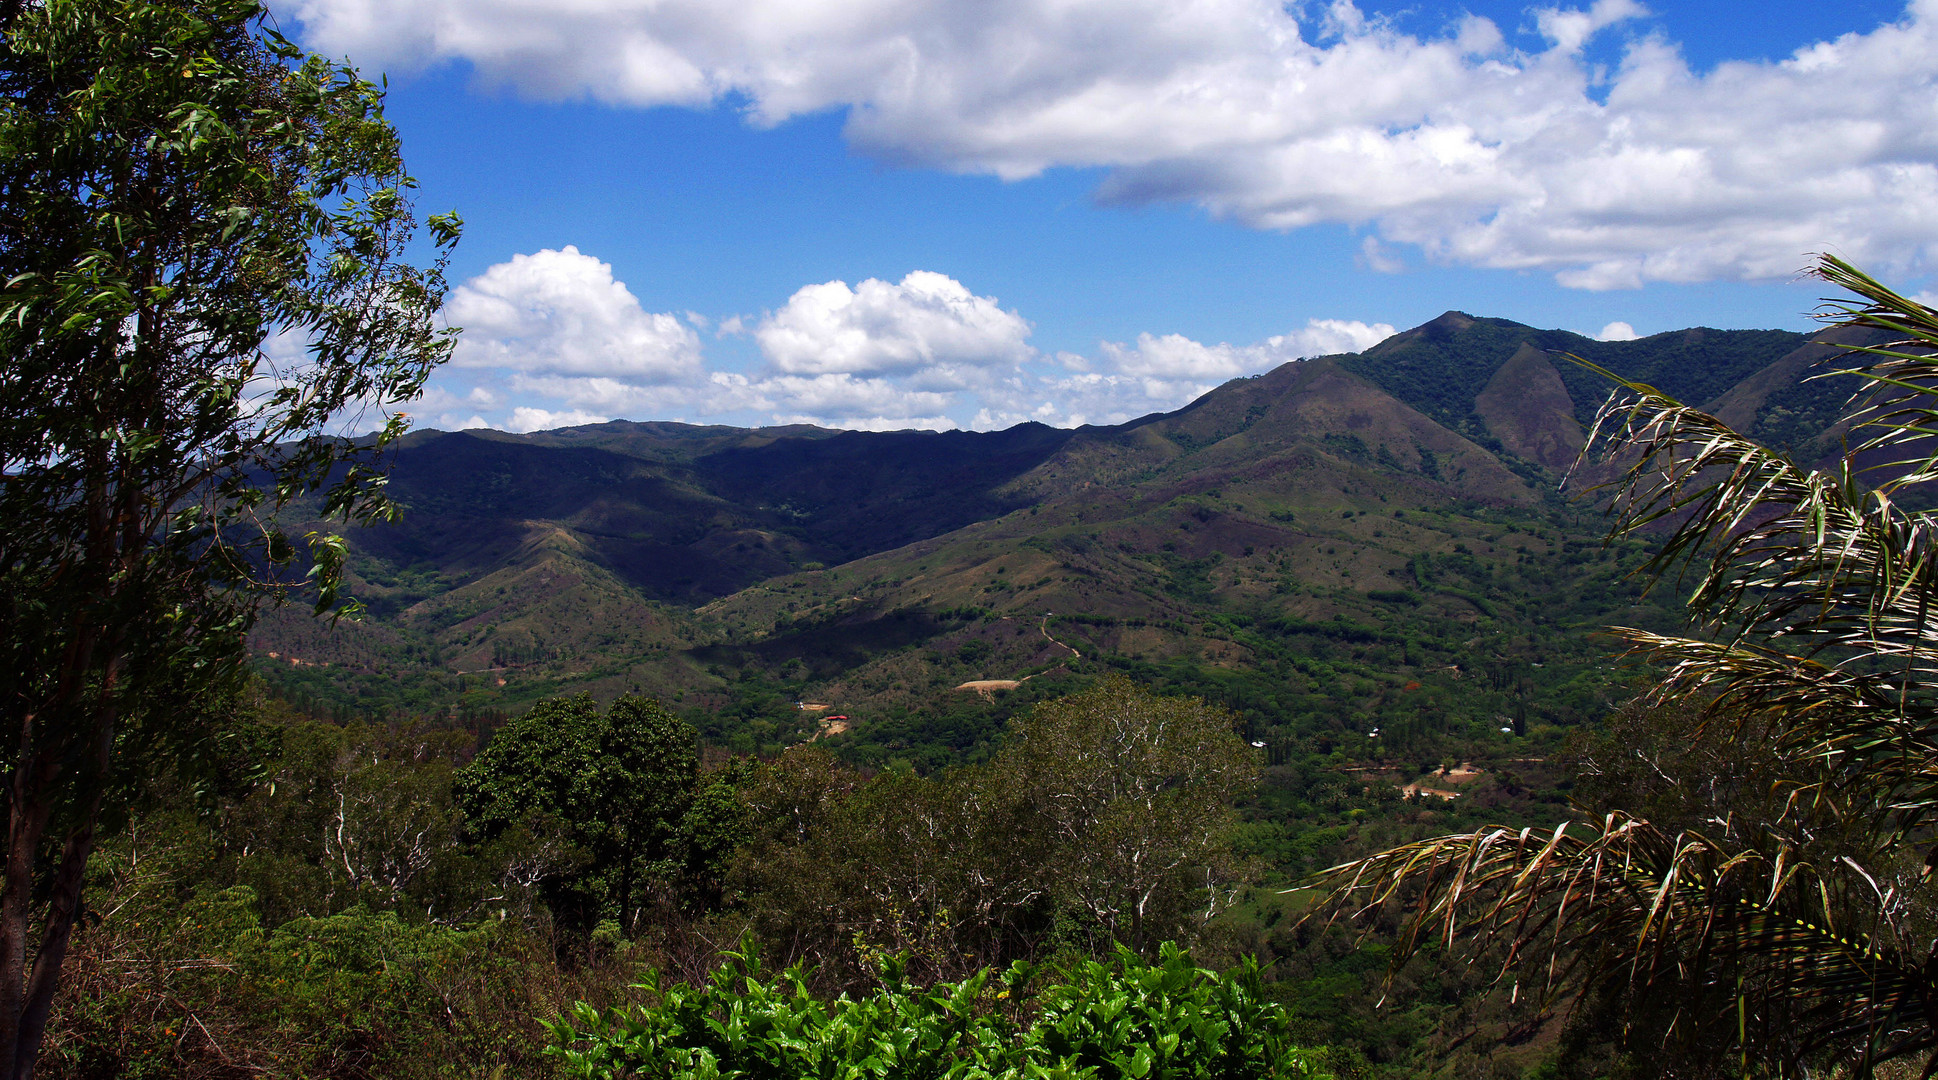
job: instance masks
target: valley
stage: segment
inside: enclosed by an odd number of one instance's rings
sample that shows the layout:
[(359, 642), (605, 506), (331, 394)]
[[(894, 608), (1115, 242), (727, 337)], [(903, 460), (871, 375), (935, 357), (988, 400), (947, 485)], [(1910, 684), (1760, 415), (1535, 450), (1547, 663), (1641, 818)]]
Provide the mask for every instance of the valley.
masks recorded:
[[(1557, 1060), (1609, 1061), (1607, 1037), (1567, 1050), (1565, 1012), (1489, 989), (1486, 975), (1425, 954), (1389, 971), (1390, 946), (1308, 922), (1315, 872), (1449, 831), (1552, 827), (1624, 782), (1630, 739), (1690, 747), (1677, 711), (1624, 708), (1657, 674), (1618, 655), (1610, 625), (1672, 633), (1686, 623), (1677, 575), (1646, 586), (1659, 532), (1610, 541), (1600, 491), (1620, 465), (1580, 459), (1608, 381), (1565, 353), (1725, 413), (1750, 432), (1814, 463), (1841, 449), (1839, 379), (1809, 380), (1834, 344), (1784, 332), (1691, 330), (1613, 343), (1452, 312), (1358, 354), (1310, 358), (1219, 386), (1182, 409), (1111, 427), (888, 433), (618, 422), (530, 434), (425, 431), (404, 439), (389, 461), (402, 521), (351, 533), (349, 573), (363, 614), (331, 624), (290, 609), (269, 613), (252, 639), (284, 782), (248, 789), (270, 820), (311, 820), (334, 804), (302, 794), (370, 792), (356, 818), (381, 853), (393, 819), (449, 830), (443, 856), (398, 879), (430, 909), (472, 912), (483, 896), (520, 896), (532, 939), (583, 953), (602, 987), (626, 956), (709, 971), (725, 942), (745, 933), (817, 966), (822, 993), (868, 985), (871, 949), (904, 948), (931, 978), (956, 977), (1007, 956), (1090, 955), (1105, 947), (1119, 906), (1071, 914), (1120, 872), (1054, 853), (1042, 791), (1124, 765), (1074, 734), (1105, 700), (1144, 718), (1115, 737), (1142, 740), (1182, 713), (1219, 728), (1220, 824), (1191, 870), (1235, 883), (1223, 899), (1198, 877), (1167, 925), (1218, 967), (1258, 956), (1302, 1043), (1327, 1048), (1343, 1075), (1519, 1074)], [(700, 743), (674, 788), (690, 803), (640, 884), (584, 876), (559, 860), (597, 858), (596, 833), (560, 849), (549, 818), (493, 833), (475, 794), (481, 776), (561, 784), (561, 800), (622, 762), (587, 725), (603, 707), (657, 713)], [(311, 853), (314, 822), (256, 854), (228, 840), (224, 879), (250, 884), (271, 921), (381, 893)], [(1149, 808), (1082, 827), (1084, 859), (1109, 861), (1113, 837), (1166, 835)], [(596, 830), (612, 810), (570, 811)]]
[[(1647, 552), (1637, 541), (1605, 546), (1592, 465), (1569, 477), (1607, 380), (1560, 357), (1567, 352), (1725, 413), (1753, 433), (1820, 454), (1835, 436), (1807, 420), (1833, 414), (1848, 389), (1800, 379), (1831, 347), (1791, 332), (1690, 330), (1613, 343), (1452, 312), (1359, 354), (1313, 358), (1220, 386), (1183, 409), (1108, 428), (872, 433), (803, 428), (740, 429), (622, 421), (522, 436), (494, 432), (416, 433), (394, 453), (391, 490), (407, 509), (401, 524), (352, 533), (354, 589), (365, 615), (328, 626), (293, 611), (271, 613), (253, 639), (262, 672), (300, 707), (344, 717), (436, 716), (486, 726), (540, 698), (588, 689), (601, 699), (636, 690), (669, 702), (722, 747), (764, 753), (815, 738), (857, 763), (934, 769), (987, 755), (1009, 714), (1109, 671), (1228, 704), (1274, 753), (1362, 753), (1366, 730), (1382, 730), (1379, 752), (1433, 760), (1460, 747), (1554, 742), (1624, 699), (1636, 674), (1614, 663), (1595, 632), (1612, 623), (1668, 630), (1680, 621), (1678, 599), (1630, 576)], [(833, 733), (796, 702), (821, 702), (850, 720)]]

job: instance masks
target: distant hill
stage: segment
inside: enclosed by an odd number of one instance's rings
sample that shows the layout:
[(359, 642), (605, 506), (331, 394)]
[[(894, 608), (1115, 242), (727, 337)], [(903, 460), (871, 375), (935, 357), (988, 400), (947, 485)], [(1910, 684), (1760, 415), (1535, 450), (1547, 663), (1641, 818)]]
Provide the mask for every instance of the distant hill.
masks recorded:
[[(1182, 409), (1116, 426), (1064, 430), (1029, 424), (999, 432), (838, 432), (808, 427), (745, 429), (625, 421), (531, 434), (419, 432), (394, 453), (391, 489), (407, 510), (403, 523), (353, 534), (353, 585), (370, 615), (330, 628), (290, 613), (267, 619), (254, 639), (265, 668), (292, 697), (344, 712), (512, 711), (539, 696), (573, 689), (654, 691), (704, 716), (724, 710), (761, 721), (734, 736), (763, 746), (821, 735), (813, 702), (852, 718), (832, 745), (930, 763), (985, 748), (1008, 708), (1108, 668), (1226, 699), (1264, 741), (1387, 725), (1576, 723), (1625, 693), (1590, 631), (1614, 621), (1668, 626), (1675, 618), (1669, 598), (1644, 599), (1622, 573), (1642, 554), (1636, 543), (1603, 550), (1595, 510), (1556, 492), (1607, 389), (1599, 377), (1556, 356), (1567, 351), (1696, 403), (1804, 453), (1820, 450), (1845, 389), (1801, 380), (1831, 347), (1793, 332), (1693, 329), (1616, 343), (1451, 312), (1358, 354), (1305, 360), (1223, 385)], [(1015, 688), (955, 690), (960, 683), (994, 680)]]

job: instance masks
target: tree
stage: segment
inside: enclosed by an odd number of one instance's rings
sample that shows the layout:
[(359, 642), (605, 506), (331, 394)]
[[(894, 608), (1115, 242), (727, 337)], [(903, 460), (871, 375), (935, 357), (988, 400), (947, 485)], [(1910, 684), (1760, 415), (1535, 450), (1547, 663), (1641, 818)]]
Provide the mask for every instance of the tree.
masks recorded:
[(905, 952), (927, 977), (954, 978), (976, 967), (1034, 958), (1067, 946), (1102, 953), (1118, 941), (1151, 954), (1164, 939), (1191, 939), (1245, 879), (1246, 868), (1231, 850), (1235, 798), (1256, 779), (1257, 757), (1234, 733), (1234, 717), (1197, 699), (1158, 697), (1114, 676), (1086, 691), (1039, 705), (1013, 722), (1003, 749), (989, 762), (925, 778), (890, 770), (865, 779), (819, 747), (797, 747), (761, 770), (740, 791), (752, 824), (731, 876), (757, 929), (791, 961), (808, 958), (846, 979), (866, 980), (873, 951)]
[[(417, 228), (395, 132), (382, 118), (380, 90), (348, 69), (303, 54), (270, 29), (254, 0), (13, 0), (0, 10), (0, 516), (0, 690), (8, 768), (8, 843), (0, 903), (0, 1077), (30, 1076), (82, 893), (82, 874), (97, 832), (129, 802), (128, 777), (172, 763), (191, 771), (212, 745), (211, 717), (243, 671), (245, 633), (259, 604), (310, 589), (319, 612), (340, 605), (342, 541), (312, 532), (303, 543), (279, 523), (279, 511), (320, 490), (321, 517), (366, 522), (394, 514), (368, 453), (397, 437), (408, 421), (391, 414), (371, 439), (340, 437), (416, 394), (452, 343), (433, 321), (444, 290), (442, 259), (423, 269), (402, 259)], [(457, 240), (458, 222), (448, 215), (428, 222), (440, 251)]]
[(1015, 841), (1036, 834), (1052, 844), (1052, 856), (1041, 869), (1048, 894), (1086, 921), (1102, 942), (1119, 941), (1148, 952), (1164, 939), (1190, 935), (1193, 922), (1211, 917), (1246, 875), (1229, 848), (1236, 799), (1257, 781), (1258, 758), (1235, 733), (1236, 721), (1227, 711), (1194, 698), (1163, 698), (1141, 690), (1122, 677), (1113, 677), (1084, 692), (1039, 705), (1012, 723), (1009, 742), (979, 779), (1020, 803)]
[(701, 910), (715, 910), (725, 901), (726, 881), (735, 852), (750, 839), (746, 807), (738, 790), (755, 768), (753, 758), (731, 758), (726, 767), (706, 778), (681, 818), (677, 845), (684, 899), (689, 906)]
[(502, 910), (519, 905), (515, 862), (543, 853), (513, 842), (472, 849), (458, 840), (463, 821), (452, 787), (459, 763), (471, 757), (472, 741), (466, 733), (414, 724), (338, 724), (271, 713), (272, 705), (260, 717), (261, 744), (254, 757), (264, 772), (258, 781), (197, 828), (187, 808), (164, 803), (139, 818), (140, 834), (151, 838), (176, 829), (207, 838), (212, 851), (204, 872), (212, 879), (254, 888), (263, 919), (271, 926), (295, 917), (332, 915), (358, 905), (397, 912), (406, 919), (459, 923), (487, 908)]
[[(583, 872), (547, 883), (555, 916), (581, 932), (599, 917), (613, 917), (627, 930), (634, 926), (648, 884), (673, 880), (679, 874), (685, 816), (694, 799), (698, 770), (697, 733), (656, 701), (630, 696), (619, 698), (602, 714), (589, 694), (545, 700), (498, 731), (458, 779), (459, 798), (472, 827), (482, 838), (493, 839), (518, 826), (557, 830), (588, 858)], [(709, 799), (708, 813), (719, 811)]]
[[(1938, 1065), (1938, 954), (1926, 847), (1938, 798), (1938, 638), (1931, 633), (1938, 590), (1938, 518), (1925, 509), (1938, 474), (1938, 314), (1830, 256), (1815, 272), (1859, 299), (1832, 302), (1827, 317), (1878, 336), (1846, 345), (1860, 361), (1842, 455), (1822, 469), (1804, 466), (1641, 384), (1622, 382), (1595, 427), (1616, 466), (1613, 533), (1664, 535), (1650, 572), (1691, 571), (1693, 608), (1712, 632), (1688, 637), (1619, 630), (1639, 653), (1660, 663), (1663, 677), (1618, 756), (1676, 786), (1677, 776), (1697, 782), (1671, 797), (1609, 769), (1590, 788), (1602, 805), (1548, 832), (1494, 828), (1424, 841), (1328, 871), (1340, 898), (1365, 916), (1403, 904), (1400, 959), (1429, 937), (1489, 939), (1507, 950), (1503, 980), (1622, 1007), (1634, 1034), (1655, 1036), (1656, 1072), (1694, 1075), (1803, 1074), (1826, 1064), (1866, 1076), (1887, 1059), (1925, 1056), (1927, 1075)], [(1678, 720), (1678, 702), (1701, 710)]]

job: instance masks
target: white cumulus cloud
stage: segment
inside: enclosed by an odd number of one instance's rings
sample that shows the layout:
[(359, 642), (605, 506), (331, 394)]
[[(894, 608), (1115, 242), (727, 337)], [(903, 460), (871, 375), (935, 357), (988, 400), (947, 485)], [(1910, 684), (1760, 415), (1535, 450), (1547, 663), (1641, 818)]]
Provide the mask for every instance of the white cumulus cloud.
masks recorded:
[[(845, 107), (847, 136), (859, 150), (894, 164), (1025, 178), (1052, 167), (1104, 168), (1103, 200), (1189, 202), (1255, 227), (1286, 229), (1327, 222), (1367, 227), (1369, 265), (1399, 266), (1389, 247), (1410, 244), (1438, 262), (1550, 272), (1568, 286), (1611, 289), (1653, 281), (1782, 278), (1827, 246), (1871, 266), (1926, 266), (1938, 250), (1938, 0), (1912, 0), (1901, 19), (1810, 46), (1779, 62), (1733, 62), (1693, 72), (1672, 43), (1637, 28), (1646, 10), (1634, 0), (1535, 9), (1536, 38), (1510, 37), (1486, 18), (1462, 17), (1437, 34), (1404, 34), (1342, 0), (1325, 5), (1253, 0), (1011, 0), (995, 5), (932, 0), (583, 0), (553, 5), (442, 0), (288, 0), (310, 46), (379, 67), (463, 59), (485, 80), (549, 99), (584, 95), (630, 106), (739, 104), (757, 125)], [(1619, 64), (1603, 72), (1582, 51), (1595, 34), (1626, 33)]]
[(1648, 10), (1634, 0), (1597, 0), (1587, 10), (1554, 8), (1539, 9), (1535, 12), (1537, 25), (1541, 34), (1563, 50), (1577, 51), (1598, 31), (1622, 21), (1648, 15)]
[(1253, 362), (1248, 350), (1236, 348), (1227, 344), (1208, 346), (1178, 334), (1154, 335), (1143, 332), (1132, 347), (1110, 342), (1102, 343), (1101, 350), (1105, 362), (1118, 373), (1131, 376), (1204, 380), (1222, 380), (1242, 373)]
[(1394, 326), (1383, 323), (1368, 323), (1356, 320), (1324, 319), (1314, 318), (1301, 330), (1267, 339), (1266, 344), (1277, 354), (1291, 353), (1301, 356), (1315, 356), (1364, 351), (1398, 332)]
[[(468, 391), (441, 380), (430, 388), (418, 411), (437, 427), (493, 425), (517, 432), (601, 422), (611, 418), (715, 417), (873, 429), (957, 427), (949, 412), (963, 412), (964, 393), (1014, 375), (1037, 354), (1027, 343), (1030, 323), (944, 274), (915, 270), (896, 283), (870, 278), (851, 288), (840, 280), (804, 287), (750, 329), (766, 365), (748, 372), (707, 371), (696, 328), (713, 322), (699, 313), (650, 314), (608, 265), (570, 246), (511, 257), (455, 289), (446, 308), (447, 322), (465, 327), (453, 364), (454, 374), (478, 381)], [(748, 332), (738, 317), (721, 322), (724, 333)]]
[(1279, 365), (1306, 357), (1363, 351), (1396, 332), (1393, 326), (1348, 320), (1314, 318), (1302, 329), (1238, 347), (1227, 343), (1208, 345), (1179, 334), (1140, 334), (1133, 344), (1101, 342), (1095, 359), (1066, 354), (1055, 357), (1061, 370), (1010, 379), (985, 391), (972, 426), (979, 428), (1003, 427), (1031, 420), (1061, 426), (1121, 423), (1153, 412), (1174, 411), (1231, 378), (1265, 372)]
[(447, 319), (465, 327), (457, 360), (412, 408), (429, 425), (447, 429), (488, 425), (519, 432), (626, 419), (680, 418), (738, 423), (809, 423), (848, 429), (1002, 427), (1030, 420), (1059, 425), (1108, 424), (1179, 407), (1224, 381), (1306, 356), (1361, 350), (1394, 333), (1391, 325), (1313, 318), (1302, 328), (1248, 345), (1206, 344), (1176, 333), (1139, 335), (1133, 343), (1100, 342), (1094, 354), (1042, 355), (1027, 342), (1032, 328), (1024, 317), (941, 272), (913, 271), (897, 283), (869, 277), (852, 288), (841, 280), (805, 286), (760, 320), (724, 319), (752, 337), (763, 361), (744, 371), (707, 370), (694, 327), (714, 322), (699, 314), (651, 315), (604, 263), (570, 248), (512, 257), (454, 290)]
[(550, 375), (618, 378), (632, 381), (670, 382), (697, 376), (702, 365), (699, 336), (675, 314), (647, 313), (625, 284), (613, 278), (612, 266), (569, 246), (516, 255), (454, 289), (445, 307), (446, 321), (463, 328), (452, 362), (459, 366), (500, 368)]
[(518, 406), (513, 409), (503, 426), (507, 430), (519, 433), (603, 423), (613, 418), (609, 416), (578, 410), (555, 411), (531, 406)]
[(926, 369), (944, 380), (961, 378), (962, 369), (1016, 364), (1031, 356), (1029, 323), (1012, 311), (1004, 311), (994, 298), (977, 296), (951, 277), (930, 271), (913, 271), (896, 284), (870, 277), (852, 289), (843, 280), (802, 287), (780, 310), (763, 319), (753, 333), (764, 355), (779, 370), (790, 374), (871, 373), (909, 374)]
[(1332, 319), (1311, 319), (1304, 329), (1283, 335), (1276, 335), (1250, 346), (1205, 345), (1179, 334), (1140, 334), (1134, 346), (1106, 342), (1101, 345), (1102, 356), (1117, 373), (1140, 377), (1204, 380), (1223, 380), (1240, 375), (1260, 372), (1284, 362), (1310, 356), (1362, 351), (1397, 332), (1391, 325)]

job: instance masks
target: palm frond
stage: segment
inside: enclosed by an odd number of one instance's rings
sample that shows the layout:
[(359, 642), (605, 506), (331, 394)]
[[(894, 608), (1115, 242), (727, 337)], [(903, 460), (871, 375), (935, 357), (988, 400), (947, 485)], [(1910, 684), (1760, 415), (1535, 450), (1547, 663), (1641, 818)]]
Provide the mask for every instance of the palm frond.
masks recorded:
[(1738, 1010), (1767, 1027), (1761, 1046), (1780, 1046), (1793, 1065), (1847, 1045), (1860, 1034), (1873, 1063), (1934, 1049), (1924, 1003), (1937, 989), (1921, 963), (1870, 937), (1871, 928), (1842, 926), (1840, 912), (1862, 908), (1850, 894), (1853, 863), (1832, 875), (1780, 847), (1774, 855), (1717, 841), (1690, 830), (1671, 834), (1618, 812), (1593, 825), (1567, 822), (1551, 830), (1492, 828), (1420, 841), (1325, 871), (1335, 886), (1335, 911), (1365, 922), (1397, 909), (1404, 913), (1395, 964), (1433, 940), (1497, 947), (1503, 977), (1539, 963), (1549, 1000), (1612, 982), (1640, 995), (1668, 986), (1695, 1012), (1686, 1023), (1735, 1025)]
[[(1728, 805), (1714, 807), (1721, 834), (1665, 829), (1619, 811), (1543, 831), (1494, 828), (1417, 842), (1334, 868), (1319, 876), (1335, 890), (1327, 910), (1365, 920), (1400, 917), (1396, 964), (1431, 941), (1497, 948), (1505, 975), (1539, 959), (1550, 995), (1618, 986), (1635, 1002), (1664, 987), (1677, 1024), (1727, 1026), (1739, 1046), (1780, 1074), (1832, 1060), (1863, 1076), (1888, 1059), (1927, 1054), (1927, 1076), (1938, 1068), (1938, 951), (1932, 951), (1928, 897), (1912, 904), (1902, 851), (1911, 838), (1927, 843), (1938, 799), (1938, 520), (1921, 508), (1938, 485), (1938, 311), (1890, 289), (1836, 257), (1822, 256), (1814, 273), (1856, 298), (1828, 301), (1821, 317), (1865, 334), (1844, 334), (1845, 363), (1815, 377), (1857, 376), (1842, 428), (1857, 443), (1819, 468), (1758, 444), (1714, 416), (1576, 357), (1616, 386), (1594, 421), (1588, 443), (1610, 466), (1611, 537), (1645, 532), (1657, 548), (1642, 575), (1691, 584), (1689, 605), (1702, 637), (1617, 629), (1635, 652), (1661, 665), (1656, 700), (1701, 701), (1742, 752), (1768, 755), (1782, 796), (1755, 828), (1739, 828)], [(1875, 874), (1860, 858), (1893, 867)]]
[(1821, 257), (1816, 276), (1855, 295), (1859, 302), (1839, 298), (1825, 299), (1818, 316), (1837, 325), (1881, 332), (1891, 339), (1881, 343), (1852, 342), (1843, 346), (1848, 353), (1868, 357), (1869, 362), (1850, 370), (1869, 384), (1852, 395), (1854, 429), (1867, 435), (1850, 454), (1865, 461), (1864, 471), (1880, 475), (1879, 488), (1887, 494), (1938, 480), (1938, 356), (1938, 311), (1885, 285), (1842, 260), (1828, 255)]
[(1738, 433), (1717, 418), (1582, 360), (1618, 386), (1597, 416), (1590, 441), (1622, 466), (1612, 490), (1612, 535), (1667, 531), (1643, 572), (1652, 581), (1695, 578), (1688, 605), (1715, 641), (1619, 630), (1639, 652), (1667, 665), (1660, 694), (1708, 693), (1739, 715), (1770, 709), (1783, 716), (1785, 747), (1829, 770), (1845, 791), (1870, 795), (1908, 815), (1938, 807), (1938, 642), (1931, 599), (1938, 594), (1938, 526), (1929, 514), (1905, 510), (1897, 496), (1938, 477), (1938, 364), (1913, 350), (1938, 345), (1938, 315), (1828, 257), (1820, 270), (1827, 280), (1870, 289), (1869, 304), (1839, 307), (1846, 323), (1911, 335), (1891, 346), (1850, 346), (1873, 361), (1855, 370), (1875, 393), (1852, 396), (1853, 418), (1869, 436), (1830, 467), (1811, 469)]

